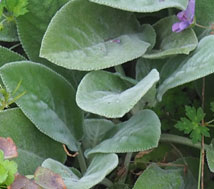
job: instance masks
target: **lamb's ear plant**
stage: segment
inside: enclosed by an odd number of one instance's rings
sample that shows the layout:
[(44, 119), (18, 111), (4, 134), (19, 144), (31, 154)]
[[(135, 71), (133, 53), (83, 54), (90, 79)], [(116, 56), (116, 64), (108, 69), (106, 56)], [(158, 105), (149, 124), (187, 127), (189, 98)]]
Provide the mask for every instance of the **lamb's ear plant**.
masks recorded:
[[(214, 173), (213, 122), (214, 105), (208, 101), (214, 101), (213, 96), (209, 91), (213, 84), (207, 81), (205, 77), (213, 75), (214, 67), (213, 4), (212, 0), (104, 0), (0, 0), (0, 128), (0, 136), (13, 138), (19, 155), (12, 161), (4, 160), (2, 150), (0, 154), (0, 184), (11, 189), (24, 187), (37, 189), (42, 188), (47, 189), (51, 188), (84, 189), (94, 188), (123, 189), (177, 189), (214, 188), (210, 174)], [(203, 87), (197, 87), (200, 81)], [(4, 150), (10, 148), (4, 145)]]

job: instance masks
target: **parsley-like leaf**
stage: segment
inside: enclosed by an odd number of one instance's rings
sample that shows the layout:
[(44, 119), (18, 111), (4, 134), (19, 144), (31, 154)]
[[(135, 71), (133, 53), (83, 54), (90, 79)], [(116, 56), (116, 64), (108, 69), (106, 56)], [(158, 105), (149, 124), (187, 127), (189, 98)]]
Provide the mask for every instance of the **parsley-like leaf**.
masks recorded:
[(5, 8), (15, 17), (19, 17), (17, 16), (23, 15), (28, 12), (27, 8), (28, 2), (28, 0), (6, 0), (6, 4), (5, 2), (6, 7)]
[(0, 189), (2, 185), (3, 186), (8, 186), (12, 184), (15, 178), (15, 174), (17, 173), (17, 164), (13, 161), (8, 160), (4, 160), (4, 154), (2, 150), (0, 150), (0, 179), (1, 177), (0, 182)]
[(205, 115), (202, 108), (200, 108), (196, 109), (195, 107), (185, 106), (185, 109), (187, 118), (181, 118), (181, 120), (174, 126), (178, 129), (186, 134), (190, 134), (190, 138), (191, 138), (193, 143), (198, 143), (196, 142), (201, 141), (201, 137), (202, 135), (208, 137), (210, 136), (209, 131), (210, 130), (206, 127), (202, 127), (201, 125), (201, 121), (204, 119)]

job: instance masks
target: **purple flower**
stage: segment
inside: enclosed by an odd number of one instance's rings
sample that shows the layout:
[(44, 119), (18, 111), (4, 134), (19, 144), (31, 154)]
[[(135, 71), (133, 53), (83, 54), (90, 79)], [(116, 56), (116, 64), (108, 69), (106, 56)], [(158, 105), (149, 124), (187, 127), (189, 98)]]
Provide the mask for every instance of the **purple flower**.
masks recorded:
[(177, 33), (182, 31), (188, 27), (188, 26), (192, 24), (194, 20), (195, 8), (195, 0), (189, 0), (189, 2), (186, 10), (182, 11), (177, 14), (177, 18), (181, 21), (179, 22), (178, 22), (174, 24), (173, 23), (172, 30), (173, 32), (177, 32)]

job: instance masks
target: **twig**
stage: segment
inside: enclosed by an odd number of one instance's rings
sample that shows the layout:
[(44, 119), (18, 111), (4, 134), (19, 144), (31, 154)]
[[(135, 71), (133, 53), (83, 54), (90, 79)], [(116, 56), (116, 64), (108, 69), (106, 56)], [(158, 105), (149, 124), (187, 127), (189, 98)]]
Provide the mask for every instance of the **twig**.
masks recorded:
[(9, 48), (11, 50), (12, 50), (21, 45), (21, 43), (17, 43), (19, 44), (16, 44)]
[(205, 29), (210, 29), (212, 28), (208, 26), (204, 26), (197, 23), (195, 23), (195, 26)]
[[(204, 137), (202, 134), (201, 145), (201, 189), (204, 189), (204, 169), (205, 153)], [(202, 109), (204, 109), (205, 101), (205, 77), (203, 77), (202, 82)], [(206, 126), (205, 125), (205, 122), (203, 118), (202, 120), (202, 127)]]
[[(163, 163), (160, 162), (156, 163), (156, 164), (162, 167), (184, 167), (186, 170), (186, 165), (185, 164), (181, 164), (169, 163)], [(151, 163), (152, 162), (148, 163), (151, 164)]]
[(121, 177), (119, 182), (121, 183), (125, 183), (126, 179), (128, 174), (129, 166), (133, 153), (127, 153), (125, 157), (124, 166), (124, 170), (125, 170), (123, 174), (122, 173), (122, 177)]
[(67, 149), (66, 145), (64, 144), (63, 143), (63, 148), (66, 153), (69, 157), (75, 157), (80, 153), (77, 152), (73, 154), (70, 153)]

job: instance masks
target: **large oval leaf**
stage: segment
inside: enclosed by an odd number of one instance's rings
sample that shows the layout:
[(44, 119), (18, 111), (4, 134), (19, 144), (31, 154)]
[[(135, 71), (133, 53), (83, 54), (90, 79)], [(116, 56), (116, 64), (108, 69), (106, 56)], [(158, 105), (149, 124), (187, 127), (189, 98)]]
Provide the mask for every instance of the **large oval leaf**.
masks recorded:
[(83, 176), (83, 177), (79, 178), (67, 167), (60, 163), (51, 159), (48, 159), (43, 162), (42, 166), (50, 169), (54, 172), (58, 174), (62, 177), (67, 188), (78, 189), (87, 189), (91, 188), (95, 185), (102, 181), (105, 177), (107, 175), (118, 165), (118, 156), (115, 154), (97, 154), (92, 160), (86, 172)]
[[(213, 73), (214, 71), (214, 53), (213, 49), (214, 43), (214, 36), (208, 36), (204, 38), (203, 38), (200, 42), (197, 49), (192, 53), (192, 55), (182, 59), (180, 58), (175, 57), (175, 58), (171, 60), (172, 65), (171, 66), (168, 62), (167, 66), (169, 67), (168, 69), (165, 66), (165, 70), (171, 70), (171, 74), (167, 74), (168, 76), (159, 87), (157, 96), (159, 100), (161, 100), (164, 93), (168, 90), (175, 87), (203, 77)], [(179, 65), (175, 70), (170, 69), (170, 68), (174, 64)], [(180, 65), (179, 64), (180, 61)]]
[(159, 168), (157, 165), (153, 164), (147, 168), (141, 175), (136, 182), (133, 189), (180, 189), (184, 188), (184, 183), (183, 179), (181, 175), (181, 170), (178, 169), (166, 170)]
[(17, 18), (17, 26), (19, 37), (21, 41), (23, 47), (30, 60), (37, 62), (43, 62), (43, 61), (39, 56), (39, 52), (41, 44), (42, 38), (46, 30), (51, 19), (59, 8), (69, 0), (28, 0), (28, 8), (27, 6), (28, 11), (29, 12), (24, 15), (20, 16)]
[(33, 174), (36, 168), (40, 166), (43, 161), (48, 158), (53, 158), (59, 161), (64, 162), (66, 157), (63, 149), (61, 145), (43, 134), (37, 130), (33, 124), (23, 114), (20, 109), (16, 108), (17, 109), (11, 109), (1, 112), (0, 113), (0, 132), (2, 137), (11, 137), (14, 141), (17, 147), (18, 151), (18, 158), (13, 159), (18, 163), (18, 172), (25, 175), (28, 174)]
[(152, 70), (149, 74), (138, 83), (134, 86), (126, 80), (115, 74), (109, 72), (101, 71), (92, 72), (86, 75), (83, 79), (78, 87), (76, 99), (78, 106), (84, 110), (90, 112), (107, 117), (114, 118), (121, 117), (131, 110), (134, 106), (152, 87), (159, 79), (159, 74), (156, 70)]
[(64, 76), (76, 89), (79, 82), (82, 77), (83, 77), (84, 73), (80, 73), (76, 71), (74, 71), (68, 70), (51, 63), (45, 59), (39, 57), (39, 53), (43, 36), (44, 35), (49, 23), (51, 19), (57, 11), (57, 10), (61, 8), (61, 6), (65, 4), (68, 0), (27, 0), (29, 1), (28, 6), (28, 13), (24, 15), (17, 18), (17, 22), (19, 37), (21, 41), (23, 47), (30, 60), (36, 62), (42, 63)]
[(92, 2), (120, 9), (135, 12), (153, 12), (158, 11), (162, 9), (168, 8), (175, 7), (179, 9), (185, 9), (185, 8), (187, 5), (187, 0), (89, 0)]
[(41, 57), (43, 57), (56, 64), (70, 69), (83, 70), (96, 70), (118, 65), (142, 56), (150, 45), (150, 44), (144, 41), (148, 40), (144, 32), (148, 32), (145, 27), (140, 27), (134, 15), (130, 13), (95, 4), (84, 0), (75, 0), (67, 3), (53, 18), (47, 30), (43, 39), (40, 54)]
[(160, 128), (161, 126), (160, 121), (156, 114), (153, 111), (149, 110), (144, 110), (140, 112), (139, 112), (132, 117), (131, 119), (126, 122), (120, 124), (115, 128), (116, 130), (115, 134), (102, 142), (86, 153), (86, 155), (89, 155), (95, 153), (122, 153), (142, 151), (157, 147), (161, 132)]
[(77, 149), (77, 143), (76, 139), (80, 139), (82, 136), (82, 114), (75, 102), (75, 92), (72, 86), (62, 77), (53, 71), (42, 65), (30, 62), (24, 61), (26, 62), (16, 62), (5, 65), (0, 69), (0, 74), (5, 85), (7, 89), (11, 92), (16, 88), (18, 82), (22, 81), (19, 91), (20, 92), (26, 91), (26, 94), (20, 98), (17, 102), (18, 105), (24, 113), (35, 125), (39, 130), (55, 140), (68, 145), (71, 150), (76, 151)]
[(192, 29), (187, 29), (179, 33), (172, 32), (172, 27), (173, 23), (178, 22), (177, 18), (174, 16), (170, 16), (172, 17), (167, 17), (162, 19), (155, 24), (153, 26), (157, 34), (156, 45), (152, 51), (147, 54), (143, 55), (144, 58), (155, 59), (161, 58), (165, 58), (165, 57), (177, 54), (188, 54), (197, 47), (198, 43), (197, 37)]

